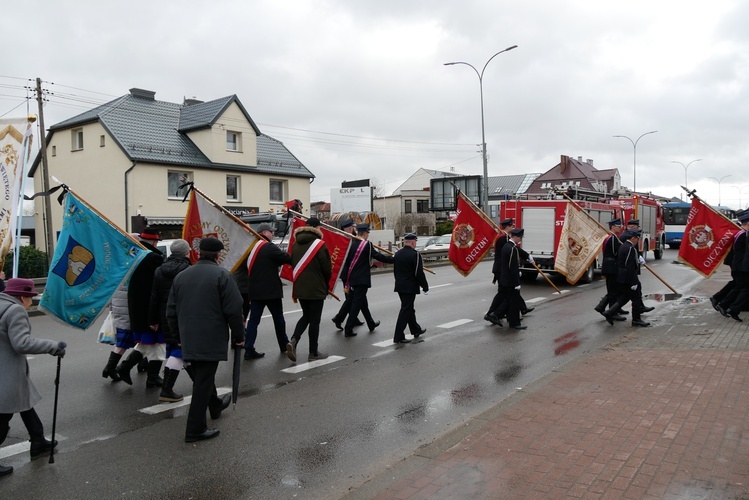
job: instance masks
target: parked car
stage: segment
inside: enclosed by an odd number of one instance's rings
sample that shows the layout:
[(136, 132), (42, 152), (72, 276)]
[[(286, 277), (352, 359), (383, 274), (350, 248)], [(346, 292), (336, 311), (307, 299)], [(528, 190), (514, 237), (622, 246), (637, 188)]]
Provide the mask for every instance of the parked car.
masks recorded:
[(448, 251), (452, 238), (452, 234), (448, 233), (438, 237), (435, 242), (432, 243), (425, 246), (423, 250), (429, 251), (436, 250), (441, 250)]
[(427, 246), (435, 243), (439, 237), (437, 236), (419, 236), (415, 248), (418, 252), (422, 250)]

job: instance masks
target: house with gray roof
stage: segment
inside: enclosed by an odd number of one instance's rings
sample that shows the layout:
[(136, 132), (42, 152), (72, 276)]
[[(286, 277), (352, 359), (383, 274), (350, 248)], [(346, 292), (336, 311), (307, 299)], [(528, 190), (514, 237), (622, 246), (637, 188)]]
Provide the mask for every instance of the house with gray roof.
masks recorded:
[(549, 170), (537, 177), (525, 192), (528, 198), (542, 198), (547, 197), (552, 189), (579, 189), (585, 191), (592, 191), (606, 195), (621, 189), (621, 178), (617, 169), (597, 170), (593, 165), (593, 160), (589, 159), (585, 160), (580, 156), (576, 159), (561, 154), (560, 162)]
[[(316, 176), (279, 141), (262, 133), (236, 95), (205, 102), (189, 99), (180, 104), (156, 100), (155, 92), (134, 88), (128, 94), (54, 125), (50, 128), (46, 138), (49, 176), (57, 178), (125, 231), (139, 231), (144, 224), (158, 226), (164, 238), (179, 236), (187, 207), (183, 201), (185, 189), (180, 187), (188, 180), (219, 204), (238, 215), (261, 212), (282, 212), (288, 199), (300, 199), (305, 207), (309, 206), (310, 183)], [(42, 191), (41, 153), (36, 159), (29, 173), (34, 179), (36, 192)], [(60, 229), (62, 216), (60, 207), (54, 202), (52, 218), (55, 235)], [(43, 234), (42, 217), (37, 218), (37, 234)], [(43, 213), (40, 205), (35, 212)]]

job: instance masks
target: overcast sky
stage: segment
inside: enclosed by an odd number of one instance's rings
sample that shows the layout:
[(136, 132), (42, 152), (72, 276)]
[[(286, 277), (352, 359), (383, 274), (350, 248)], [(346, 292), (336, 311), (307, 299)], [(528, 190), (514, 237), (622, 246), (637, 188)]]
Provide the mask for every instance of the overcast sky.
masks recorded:
[(479, 76), (467, 65), (443, 66), (444, 62), (465, 61), (481, 70), (493, 54), (515, 44), (518, 48), (495, 57), (484, 71), (484, 112), (490, 176), (547, 171), (559, 162), (560, 154), (593, 159), (597, 169), (618, 168), (624, 185), (633, 188), (633, 144), (629, 140), (656, 129), (637, 143), (636, 190), (678, 197), (685, 182), (685, 164), (700, 158), (688, 168), (688, 186), (714, 205), (719, 201), (734, 208), (749, 205), (749, 29), (749, 2), (738, 0), (627, 1), (575, 0), (514, 1), (496, 0), (351, 0), (133, 1), (125, 2), (31, 0), (6, 3), (0, 22), (7, 47), (0, 79), (0, 116), (24, 116), (27, 79), (42, 77), (51, 93), (44, 111), (47, 127), (128, 92), (132, 86), (155, 91), (158, 100), (181, 103), (184, 97), (208, 101), (236, 93), (262, 132), (281, 140), (317, 176), (311, 187), (311, 200), (329, 200), (329, 191), (345, 180), (372, 178), (389, 193), (420, 167), (466, 174), (482, 174)]

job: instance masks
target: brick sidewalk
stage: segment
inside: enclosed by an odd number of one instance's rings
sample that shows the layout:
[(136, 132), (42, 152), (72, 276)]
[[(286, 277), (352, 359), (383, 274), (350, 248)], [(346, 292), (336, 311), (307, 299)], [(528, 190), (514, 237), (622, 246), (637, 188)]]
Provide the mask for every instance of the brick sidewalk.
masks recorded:
[(465, 429), (436, 441), (349, 494), (350, 498), (461, 498), (676, 498), (749, 498), (749, 346), (748, 323), (739, 323), (716, 314), (705, 298), (725, 282), (719, 278), (701, 282), (693, 298), (662, 304), (652, 328), (629, 330), (601, 351), (580, 359), (551, 374), (468, 423)]

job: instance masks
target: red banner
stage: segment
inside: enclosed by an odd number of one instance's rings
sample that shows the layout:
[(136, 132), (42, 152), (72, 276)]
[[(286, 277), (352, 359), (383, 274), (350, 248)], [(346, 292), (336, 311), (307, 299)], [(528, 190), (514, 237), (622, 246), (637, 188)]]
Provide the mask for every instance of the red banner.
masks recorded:
[(467, 276), (493, 246), (494, 242), (498, 235), (495, 226), (488, 221), (486, 215), (468, 199), (462, 192), (458, 192), (457, 214), (454, 224), (451, 243), (448, 252), (449, 259), (457, 271), (464, 276)]
[[(323, 226), (318, 227), (323, 235), (322, 241), (326, 244), (330, 255), (332, 270), (331, 277), (328, 288), (331, 293), (335, 291), (339, 276), (348, 253), (352, 238), (340, 233), (331, 230)], [(294, 230), (299, 227), (305, 226), (306, 222), (302, 219), (294, 217), (288, 247), (288, 252), (291, 253), (295, 241), (294, 234)], [(293, 268), (289, 265), (283, 265), (280, 277), (292, 282), (292, 274)]]
[(692, 202), (678, 256), (680, 260), (687, 264), (708, 279), (723, 261), (730, 250), (733, 243), (735, 234), (741, 230), (732, 222), (695, 197)]

